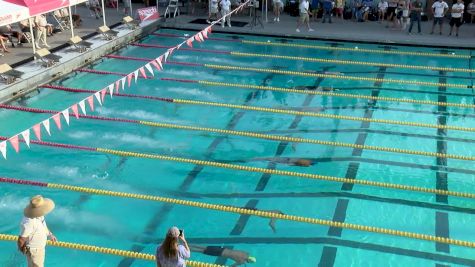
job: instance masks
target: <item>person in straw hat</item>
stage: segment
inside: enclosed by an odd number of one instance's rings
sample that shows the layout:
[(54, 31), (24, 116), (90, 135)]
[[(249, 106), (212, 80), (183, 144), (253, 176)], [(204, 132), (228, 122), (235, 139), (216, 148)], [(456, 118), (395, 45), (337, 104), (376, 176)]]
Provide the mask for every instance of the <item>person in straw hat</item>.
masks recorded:
[(17, 243), (18, 249), (27, 257), (28, 267), (43, 267), (45, 258), (45, 248), (48, 237), (53, 243), (57, 241), (56, 237), (50, 232), (46, 224), (44, 216), (53, 210), (55, 206), (54, 202), (50, 199), (44, 198), (40, 195), (36, 195), (30, 199), (29, 203), (24, 210), (24, 217), (21, 222), (20, 227), (21, 231)]

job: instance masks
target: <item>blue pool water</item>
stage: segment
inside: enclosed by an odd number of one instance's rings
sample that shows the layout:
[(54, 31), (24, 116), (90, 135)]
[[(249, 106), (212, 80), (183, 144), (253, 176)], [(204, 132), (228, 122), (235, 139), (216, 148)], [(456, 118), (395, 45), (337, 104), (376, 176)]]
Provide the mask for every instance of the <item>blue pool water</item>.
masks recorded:
[[(8, 150), (8, 160), (0, 162), (0, 176), (134, 193), (165, 196), (202, 202), (282, 211), (287, 214), (442, 236), (475, 242), (475, 200), (358, 185), (350, 186), (339, 183), (277, 175), (270, 175), (152, 159), (128, 158), (92, 152), (71, 150), (33, 145), (18, 154)], [(277, 221), (277, 232), (273, 233), (268, 225), (268, 219), (156, 202), (83, 194), (60, 190), (20, 185), (2, 184), (0, 188), (0, 233), (16, 235), (24, 206), (31, 195), (42, 194), (55, 200), (56, 208), (46, 219), (59, 240), (152, 253), (172, 224), (184, 228), (189, 242), (198, 245), (221, 245), (248, 252), (257, 258), (257, 262), (248, 266), (394, 266), (475, 265), (473, 249), (399, 237), (281, 220)], [(142, 125), (71, 118), (71, 125), (58, 132), (52, 122), (52, 137), (42, 134), (45, 141), (223, 162), (265, 168), (475, 193), (475, 170), (473, 162), (453, 159), (439, 160), (433, 157), (309, 144), (288, 144), (275, 141), (202, 132), (156, 128)], [(165, 78), (187, 79), (292, 88), (313, 87), (334, 87), (339, 93), (473, 104), (475, 92), (471, 89), (309, 77), (245, 71), (230, 71), (179, 65), (168, 65), (151, 80), (141, 80), (126, 92), (133, 94), (307, 111), (338, 115), (468, 127), (475, 127), (473, 109), (289, 93), (159, 80)], [(475, 156), (473, 132), (289, 115), (196, 105), (188, 105), (133, 98), (115, 97), (91, 114), (102, 116), (255, 132), (313, 139), (470, 156)], [(351, 76), (473, 85), (472, 72), (446, 72), (307, 62), (292, 60), (240, 56), (180, 50), (172, 56), (173, 61), (296, 71), (332, 71)], [(369, 53), (249, 44), (210, 40), (194, 44), (195, 48), (265, 54), (472, 69), (470, 59), (443, 57)], [(48, 247), (47, 266), (154, 266), (151, 262), (141, 260), (125, 261), (121, 257)], [(61, 110), (84, 98), (87, 94), (42, 89), (12, 104), (44, 109)], [(1, 136), (13, 135), (51, 115), (1, 110)], [(99, 90), (116, 80), (119, 76), (85, 73), (73, 73), (54, 83), (61, 86)], [(286, 43), (441, 53), (472, 56), (469, 50), (449, 50), (393, 46), (386, 48), (376, 45), (288, 39)], [(145, 62), (114, 59), (103, 59), (86, 68), (127, 73), (141, 66)], [(0, 266), (20, 266), (25, 263), (12, 242), (0, 242)], [(171, 46), (183, 41), (181, 37), (192, 32), (164, 29), (157, 33), (174, 34), (178, 37), (149, 36), (140, 42)], [(165, 49), (130, 46), (115, 54), (152, 59), (163, 53)], [(281, 38), (217, 34), (212, 37), (282, 43)], [(279, 163), (278, 158), (309, 158), (316, 162), (308, 168)], [(232, 261), (192, 252), (192, 260), (231, 265)]]

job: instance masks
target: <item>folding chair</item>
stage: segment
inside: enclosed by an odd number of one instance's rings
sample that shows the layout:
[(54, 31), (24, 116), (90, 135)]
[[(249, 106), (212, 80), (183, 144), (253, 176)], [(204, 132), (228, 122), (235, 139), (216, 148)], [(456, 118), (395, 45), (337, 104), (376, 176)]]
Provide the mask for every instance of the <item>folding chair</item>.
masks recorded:
[(77, 49), (80, 53), (84, 52), (89, 49), (92, 45), (92, 43), (82, 40), (83, 39), (78, 36), (73, 36), (75, 37), (70, 38), (69, 43)]
[(0, 79), (4, 80), (6, 84), (10, 84), (14, 82), (17, 79), (21, 78), (21, 77), (24, 73), (20, 71), (14, 70), (10, 65), (6, 64), (1, 64), (0, 67)]
[(129, 16), (125, 16), (127, 17), (124, 17), (122, 21), (126, 25), (131, 29), (135, 29), (139, 26), (138, 22), (133, 19), (133, 18)]
[(166, 18), (168, 14), (171, 19), (171, 10), (173, 10), (173, 17), (175, 18), (178, 12), (178, 15), (180, 15), (180, 11), (179, 6), (178, 7), (179, 1), (177, 0), (170, 0), (168, 5), (165, 11), (164, 18)]
[(51, 54), (50, 51), (45, 48), (44, 48), (36, 51), (35, 56), (43, 62), (45, 67), (50, 67), (52, 66), (59, 61), (62, 57), (57, 55)]
[(112, 30), (108, 27), (106, 26), (102, 26), (98, 28), (98, 32), (101, 33), (103, 37), (107, 40), (111, 40), (118, 36), (116, 35), (120, 32)]
[(62, 16), (61, 11), (59, 10), (57, 10), (52, 13), (52, 15), (53, 17), (62, 31), (66, 30), (64, 29), (69, 29), (69, 16)]

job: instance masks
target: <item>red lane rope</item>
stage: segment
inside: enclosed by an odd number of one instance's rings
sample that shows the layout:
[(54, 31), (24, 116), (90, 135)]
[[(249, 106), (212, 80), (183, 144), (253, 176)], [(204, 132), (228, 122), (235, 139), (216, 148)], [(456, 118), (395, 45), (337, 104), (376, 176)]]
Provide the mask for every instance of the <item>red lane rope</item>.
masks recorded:
[[(230, 42), (241, 42), (241, 40), (232, 39), (226, 38), (222, 38), (210, 37), (206, 39), (209, 40), (221, 41)], [(184, 37), (179, 35), (174, 34), (160, 33), (152, 33), (151, 35), (157, 36), (168, 37), (177, 37), (175, 38)]]
[[(124, 73), (105, 71), (91, 69), (79, 68), (78, 69), (74, 69), (74, 71), (79, 72), (84, 72), (96, 74), (111, 75), (115, 75), (122, 76), (124, 77), (128, 75), (128, 73)], [(153, 79), (153, 77), (148, 77), (144, 79)], [(142, 79), (144, 78), (140, 76), (137, 78)]]
[(160, 78), (160, 80), (167, 81), (183, 82), (184, 83), (198, 83), (198, 81), (196, 80), (183, 79), (171, 78)]
[(36, 186), (47, 187), (48, 185), (48, 183), (40, 182), (29, 180), (23, 180), (14, 178), (0, 177), (0, 182), (6, 183), (19, 184), (29, 185)]
[[(97, 151), (97, 149), (95, 148), (83, 146), (66, 144), (62, 143), (57, 143), (49, 142), (34, 140), (30, 140), (30, 143), (46, 146), (61, 148), (70, 149), (82, 150), (89, 151)], [(7, 137), (1, 136), (0, 135), (0, 140), (2, 140), (3, 141), (8, 139)], [(23, 139), (19, 138), (20, 143), (21, 142), (25, 142)]]
[[(144, 61), (149, 62), (155, 59), (150, 58), (143, 58), (137, 57), (125, 56), (115, 55), (109, 54), (102, 57), (124, 60), (125, 60)], [(204, 66), (204, 64), (196, 63), (181, 62), (171, 61), (166, 61), (166, 64), (178, 65), (193, 66)]]
[[(230, 54), (231, 52), (232, 51), (214, 50), (207, 49), (191, 48), (185, 48), (183, 47), (179, 49), (185, 51), (203, 52), (207, 53), (224, 54)], [(166, 46), (154, 44), (137, 43), (133, 43), (129, 45), (147, 48), (171, 48), (175, 46)]]
[[(45, 88), (64, 91), (78, 93), (94, 93), (98, 91), (93, 90), (74, 88), (66, 87), (55, 85), (42, 85), (41, 88)], [(149, 99), (167, 102), (173, 102), (173, 99), (169, 98), (166, 98), (151, 96), (142, 95), (132, 94), (116, 93), (113, 95), (117, 96), (122, 97), (136, 98)]]

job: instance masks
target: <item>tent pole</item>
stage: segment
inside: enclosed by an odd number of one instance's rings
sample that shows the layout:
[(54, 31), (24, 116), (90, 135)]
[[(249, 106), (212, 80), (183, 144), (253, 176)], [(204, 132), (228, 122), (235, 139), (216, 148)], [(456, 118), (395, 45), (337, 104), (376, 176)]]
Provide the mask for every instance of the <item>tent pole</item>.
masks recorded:
[(101, 0), (102, 8), (103, 18), (103, 22), (104, 26), (107, 26), (106, 23), (105, 9), (104, 0)]
[(69, 8), (69, 16), (71, 31), (71, 37), (74, 37), (74, 35), (73, 22), (72, 17), (71, 6), (67, 7)]
[(28, 18), (30, 30), (32, 44), (33, 50), (33, 54), (36, 54), (36, 44), (34, 35), (33, 31), (33, 27), (32, 25), (33, 23), (31, 18), (32, 17)]
[[(129, 1), (130, 7), (130, 15), (133, 19), (134, 18), (133, 13), (132, 4), (132, 0), (128, 0)], [(124, 0), (126, 1), (128, 1), (126, 0)]]

